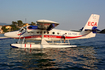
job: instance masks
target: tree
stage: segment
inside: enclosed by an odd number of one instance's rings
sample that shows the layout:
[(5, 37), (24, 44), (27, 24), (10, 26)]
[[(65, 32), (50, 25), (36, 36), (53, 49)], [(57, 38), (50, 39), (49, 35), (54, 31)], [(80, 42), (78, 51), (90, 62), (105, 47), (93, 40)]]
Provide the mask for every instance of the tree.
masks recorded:
[(19, 27), (18, 29), (16, 25), (9, 25), (12, 27), (12, 31), (15, 31), (20, 29)]
[(36, 25), (36, 23), (32, 22), (31, 21), (31, 25)]
[(17, 22), (13, 21), (12, 20), (12, 25), (17, 25)]
[(100, 31), (100, 33), (105, 33), (105, 29), (102, 29), (104, 30)]
[(22, 27), (23, 26), (23, 22), (20, 20), (17, 21), (19, 27)]
[(3, 32), (8, 32), (8, 29), (5, 28), (5, 26), (2, 27)]

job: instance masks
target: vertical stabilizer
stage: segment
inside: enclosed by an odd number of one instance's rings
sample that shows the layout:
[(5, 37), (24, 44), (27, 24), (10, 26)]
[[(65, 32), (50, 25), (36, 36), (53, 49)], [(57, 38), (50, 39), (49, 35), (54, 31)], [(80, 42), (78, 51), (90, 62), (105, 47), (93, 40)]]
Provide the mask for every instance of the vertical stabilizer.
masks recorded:
[[(91, 35), (88, 37), (95, 37), (96, 33), (95, 35), (97, 28), (98, 24), (100, 15), (95, 14), (91, 14), (90, 18), (89, 19), (86, 24), (81, 33), (83, 35), (84, 34)], [(91, 34), (88, 34), (89, 33)]]
[(93, 27), (97, 27), (98, 26), (99, 18), (100, 16), (96, 14), (92, 14), (86, 24), (83, 30), (84, 31), (86, 29), (92, 29)]

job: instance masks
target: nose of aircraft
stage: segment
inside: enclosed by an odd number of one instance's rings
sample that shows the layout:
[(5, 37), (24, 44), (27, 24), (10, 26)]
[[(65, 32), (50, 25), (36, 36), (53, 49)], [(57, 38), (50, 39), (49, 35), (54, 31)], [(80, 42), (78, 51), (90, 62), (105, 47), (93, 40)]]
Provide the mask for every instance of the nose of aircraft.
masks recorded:
[(4, 34), (5, 35), (3, 36), (10, 37), (13, 35), (9, 32), (8, 32)]
[(13, 32), (8, 32), (4, 34), (4, 36), (13, 38), (14, 37), (18, 37), (17, 32), (17, 31)]

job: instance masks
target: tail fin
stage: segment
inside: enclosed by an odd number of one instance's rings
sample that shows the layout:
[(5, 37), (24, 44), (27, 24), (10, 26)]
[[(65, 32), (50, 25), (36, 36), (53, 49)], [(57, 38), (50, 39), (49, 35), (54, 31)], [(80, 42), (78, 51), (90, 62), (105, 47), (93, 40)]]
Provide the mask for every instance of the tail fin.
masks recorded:
[(92, 36), (90, 37), (95, 37), (96, 34), (93, 33), (96, 33), (97, 28), (99, 20), (100, 15), (95, 14), (91, 14), (90, 18), (89, 19), (86, 24), (81, 33), (82, 35), (85, 34), (90, 33), (92, 34), (88, 37)]

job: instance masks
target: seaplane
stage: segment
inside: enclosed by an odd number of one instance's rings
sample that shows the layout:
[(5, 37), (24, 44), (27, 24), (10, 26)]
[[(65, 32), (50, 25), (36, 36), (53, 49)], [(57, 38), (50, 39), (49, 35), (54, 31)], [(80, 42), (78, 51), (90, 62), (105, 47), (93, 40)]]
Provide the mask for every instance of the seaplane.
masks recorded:
[(70, 40), (78, 39), (82, 39), (91, 38), (96, 36), (96, 31), (98, 30), (97, 28), (99, 20), (100, 15), (95, 14), (91, 14), (91, 15), (86, 24), (81, 30), (82, 31), (72, 31), (68, 30), (67, 32), (67, 30), (53, 29), (54, 28), (59, 25), (59, 23), (54, 21), (48, 20), (37, 20), (36, 23), (37, 21), (37, 26), (35, 26), (31, 25), (20, 28), (21, 29), (17, 31), (9, 32), (8, 32), (3, 35), (9, 38), (19, 39), (18, 40), (16, 43), (11, 44), (10, 43), (11, 47), (16, 48), (63, 48), (74, 47), (78, 47), (75, 45), (71, 45), (69, 41)]

